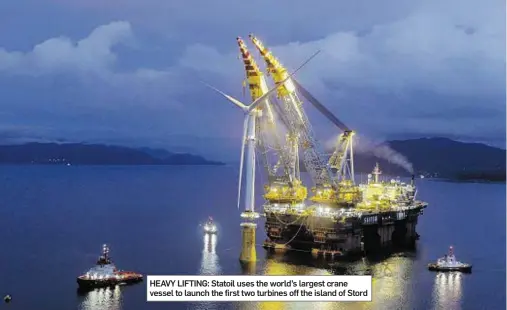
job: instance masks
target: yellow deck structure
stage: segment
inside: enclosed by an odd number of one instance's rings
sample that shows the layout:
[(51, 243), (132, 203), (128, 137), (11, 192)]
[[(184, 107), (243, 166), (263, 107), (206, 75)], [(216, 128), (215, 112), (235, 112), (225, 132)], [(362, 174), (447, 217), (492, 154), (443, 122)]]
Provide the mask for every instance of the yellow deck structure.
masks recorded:
[(307, 197), (307, 188), (303, 186), (300, 181), (296, 181), (291, 187), (286, 183), (273, 183), (271, 186), (267, 185), (265, 187), (265, 193), (264, 198), (270, 203), (300, 203), (304, 201)]

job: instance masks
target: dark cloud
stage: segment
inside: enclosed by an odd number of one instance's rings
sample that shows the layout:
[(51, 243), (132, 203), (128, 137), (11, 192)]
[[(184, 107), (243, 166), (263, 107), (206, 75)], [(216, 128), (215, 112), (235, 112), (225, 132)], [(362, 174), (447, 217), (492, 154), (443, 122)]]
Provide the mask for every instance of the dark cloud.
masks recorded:
[[(154, 0), (139, 1), (53, 0), (42, 6), (33, 0), (0, 3), (0, 82), (3, 87), (0, 120), (10, 129), (5, 132), (20, 137), (111, 141), (159, 146), (197, 143), (202, 152), (227, 146), (236, 148), (242, 126), (242, 114), (198, 81), (206, 81), (248, 102), (248, 97), (241, 94), (244, 75), (234, 38), (254, 31), (291, 71), (317, 50), (322, 51), (296, 77), (317, 97), (351, 127), (373, 138), (386, 138), (400, 136), (439, 135), (500, 143), (505, 135), (505, 2), (493, 1), (488, 6), (477, 0), (416, 2), (393, 0), (386, 2), (356, 1), (322, 1), (317, 5), (308, 5), (307, 1), (284, 2), (258, 1), (253, 6), (236, 1), (213, 2), (194, 0), (182, 2)], [(308, 108), (316, 130), (323, 138), (334, 135), (335, 129), (313, 110)], [(38, 128), (31, 131), (27, 129), (11, 132), (11, 128)], [(186, 135), (205, 137), (198, 141)], [(18, 11), (18, 18), (7, 18)], [(33, 10), (23, 10), (29, 4)]]
[(183, 2), (156, 0), (139, 1), (135, 0), (109, 1), (87, 0), (52, 0), (53, 3), (57, 3), (72, 9), (77, 8), (96, 14), (108, 15), (115, 19), (126, 19), (139, 26), (162, 34), (183, 44), (193, 42), (210, 45), (225, 50), (238, 34), (251, 32), (264, 33), (271, 42), (278, 44), (300, 41), (316, 40), (334, 32), (362, 29), (401, 18), (413, 9), (414, 5), (409, 2), (400, 0), (389, 0), (381, 3), (366, 0), (352, 1), (319, 1), (319, 5), (310, 5), (304, 0), (296, 0), (289, 3), (280, 1), (261, 0), (254, 3), (246, 3), (230, 0), (220, 1), (192, 0)]

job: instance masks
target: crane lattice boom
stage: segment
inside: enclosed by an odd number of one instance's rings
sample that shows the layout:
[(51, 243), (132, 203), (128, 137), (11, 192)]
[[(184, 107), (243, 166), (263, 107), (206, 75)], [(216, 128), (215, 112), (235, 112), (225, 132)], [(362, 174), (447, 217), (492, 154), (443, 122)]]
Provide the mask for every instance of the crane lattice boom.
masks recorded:
[[(276, 126), (275, 113), (273, 106), (267, 98), (261, 107), (259, 106), (260, 113), (256, 125), (257, 146), (257, 150), (260, 154), (267, 172), (269, 184), (265, 187), (266, 191), (265, 198), (269, 201), (275, 202), (286, 201), (301, 201), (306, 199), (306, 188), (302, 187), (300, 181), (298, 161), (298, 150), (290, 134), (287, 135), (286, 144), (281, 143), (279, 128)], [(268, 89), (264, 76), (241, 38), (237, 38), (238, 43), (245, 68), (248, 86), (252, 99), (255, 100), (266, 93)], [(270, 163), (270, 157), (268, 153), (273, 153), (274, 150), (276, 163)], [(283, 168), (281, 172), (279, 168), (281, 165)]]
[(276, 85), (283, 84), (278, 90), (278, 96), (283, 103), (286, 116), (291, 130), (298, 140), (302, 150), (304, 163), (314, 182), (317, 187), (330, 187), (333, 183), (330, 170), (322, 159), (322, 154), (319, 149), (319, 145), (306, 114), (302, 107), (302, 101), (298, 98), (295, 85), (292, 83), (292, 79), (283, 82), (288, 76), (287, 71), (265, 46), (254, 36), (250, 35), (251, 40), (265, 60), (269, 72)]

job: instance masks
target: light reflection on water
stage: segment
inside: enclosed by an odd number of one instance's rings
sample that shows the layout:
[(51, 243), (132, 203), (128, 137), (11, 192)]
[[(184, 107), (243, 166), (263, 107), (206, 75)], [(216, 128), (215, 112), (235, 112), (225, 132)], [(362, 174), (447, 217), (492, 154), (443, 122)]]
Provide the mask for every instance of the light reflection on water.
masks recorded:
[(84, 299), (79, 308), (81, 310), (122, 310), (122, 302), (121, 287), (117, 286), (113, 288), (104, 288), (96, 289), (92, 291), (86, 292)]
[(412, 309), (411, 304), (409, 287), (411, 287), (412, 283), (411, 273), (412, 271), (413, 259), (408, 257), (391, 257), (387, 259), (376, 263), (372, 267), (373, 276), (372, 283), (372, 292), (373, 298), (376, 302), (374, 307), (371, 309), (398, 309), (401, 305), (405, 309)]
[[(203, 236), (203, 244), (201, 264), (199, 273), (202, 275), (217, 275), (221, 274), (221, 268), (219, 262), (219, 258), (216, 252), (217, 238), (218, 238), (217, 234), (209, 234), (205, 233)], [(192, 303), (189, 309), (206, 310), (222, 309), (220, 303), (205, 301), (207, 302)]]
[(449, 273), (437, 273), (435, 279), (433, 294), (434, 304), (436, 305), (436, 309), (457, 310), (461, 309), (462, 289), (462, 279), (463, 275), (458, 272), (451, 272)]
[[(410, 257), (391, 257), (378, 261), (370, 261), (366, 259), (352, 263), (339, 263), (333, 268), (325, 261), (292, 253), (262, 256), (263, 250), (258, 250), (259, 260), (256, 264), (242, 266), (241, 273), (245, 275), (334, 275), (345, 275), (360, 274), (366, 269), (370, 269), (373, 277), (372, 287), (373, 302), (235, 302), (232, 308), (244, 310), (316, 310), (320, 309), (337, 310), (412, 309), (413, 296), (411, 289), (414, 258)], [(435, 278), (432, 302), (436, 309), (460, 310), (462, 297), (462, 273), (436, 273)], [(121, 286), (113, 289), (97, 289), (86, 294), (79, 310), (122, 310)], [(217, 275), (222, 274), (222, 267), (216, 250), (218, 236), (211, 234), (203, 234), (203, 241), (202, 256), (198, 272), (203, 275)], [(189, 309), (208, 310), (217, 310), (229, 308), (226, 304), (215, 302), (196, 302), (191, 304)]]
[(203, 243), (202, 258), (201, 263), (200, 274), (205, 275), (213, 275), (220, 274), (221, 270), (218, 256), (216, 252), (217, 238), (217, 234), (204, 234), (203, 239)]
[(373, 302), (255, 302), (242, 302), (237, 304), (239, 309), (250, 310), (278, 309), (282, 310), (324, 309), (333, 310), (400, 309), (411, 309), (411, 302), (409, 289), (411, 285), (411, 277), (413, 258), (409, 257), (392, 257), (376, 262), (371, 262), (366, 259), (352, 263), (340, 263), (338, 268), (331, 268), (328, 263), (311, 258), (305, 259), (298, 255), (268, 255), (265, 260), (257, 264), (262, 266), (260, 274), (269, 275), (348, 275), (359, 274), (367, 268), (371, 269), (373, 275), (372, 288)]

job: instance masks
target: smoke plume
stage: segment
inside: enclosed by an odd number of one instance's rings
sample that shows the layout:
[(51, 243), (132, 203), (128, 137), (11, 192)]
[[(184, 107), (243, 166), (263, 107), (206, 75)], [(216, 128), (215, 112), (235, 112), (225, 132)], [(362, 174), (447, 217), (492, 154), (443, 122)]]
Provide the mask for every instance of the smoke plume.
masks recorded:
[(388, 144), (383, 143), (374, 147), (373, 152), (374, 155), (379, 158), (382, 158), (393, 164), (395, 164), (403, 168), (411, 174), (414, 174), (413, 165), (409, 162), (407, 158), (401, 154), (397, 152), (387, 145)]
[[(384, 159), (390, 163), (401, 167), (407, 171), (411, 174), (414, 174), (413, 164), (403, 155), (391, 148), (388, 144), (384, 142), (380, 143), (371, 141), (363, 136), (356, 135), (354, 138), (354, 153), (371, 154), (377, 158)], [(334, 149), (336, 144), (337, 138), (334, 138), (326, 143), (326, 149)]]

